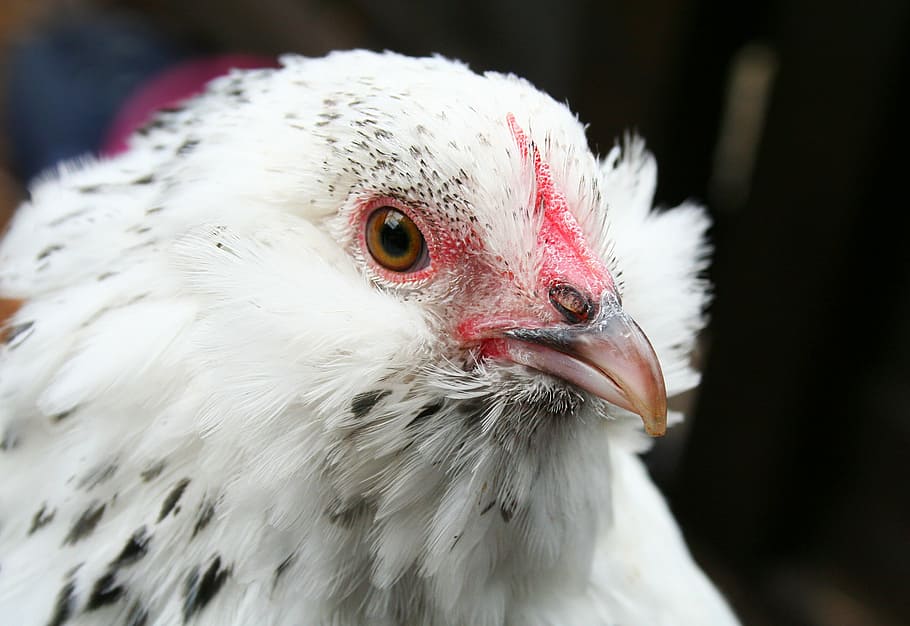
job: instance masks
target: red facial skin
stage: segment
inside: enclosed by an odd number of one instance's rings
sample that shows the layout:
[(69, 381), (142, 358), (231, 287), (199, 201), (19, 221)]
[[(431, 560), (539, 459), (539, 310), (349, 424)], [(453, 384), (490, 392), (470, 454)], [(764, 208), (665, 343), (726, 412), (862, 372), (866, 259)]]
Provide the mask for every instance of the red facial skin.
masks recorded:
[(549, 164), (543, 161), (536, 146), (525, 134), (516, 121), (512, 113), (507, 115), (507, 123), (524, 159), (528, 158), (529, 150), (533, 155), (536, 185), (536, 207), (544, 207), (543, 223), (537, 239), (537, 246), (543, 260), (539, 279), (544, 292), (552, 285), (561, 282), (590, 290), (592, 296), (598, 296), (606, 289), (614, 290), (614, 283), (611, 275), (603, 263), (587, 244), (581, 228), (569, 207), (565, 195), (555, 187)]
[[(452, 279), (441, 284), (449, 330), (441, 329), (474, 359), (482, 361), (489, 359), (518, 364), (568, 382), (620, 408), (640, 415), (646, 432), (657, 437), (666, 431), (667, 402), (666, 387), (657, 354), (639, 326), (620, 308), (615, 283), (606, 266), (588, 244), (564, 194), (555, 185), (550, 167), (510, 113), (505, 119), (522, 158), (533, 163), (535, 178), (534, 221), (541, 223), (536, 238), (536, 275), (514, 275), (505, 259), (489, 255), (476, 231), (462, 222), (453, 225), (452, 216), (403, 205), (394, 199), (380, 198), (365, 204), (359, 213), (360, 245), (376, 276), (391, 283), (433, 288), (429, 281), (441, 271)], [(428, 265), (413, 272), (392, 272), (380, 266), (367, 251), (364, 232), (371, 213), (384, 204), (398, 207), (413, 220), (425, 237), (429, 256)], [(557, 347), (540, 337), (561, 337)]]
[[(546, 298), (551, 286), (560, 283), (572, 285), (581, 290), (597, 301), (606, 290), (615, 291), (615, 283), (604, 263), (588, 245), (578, 222), (568, 205), (565, 195), (556, 188), (548, 162), (544, 162), (537, 148), (524, 132), (511, 113), (507, 115), (507, 123), (523, 158), (533, 155), (536, 186), (535, 206), (543, 208), (543, 219), (537, 238), (537, 249), (541, 259), (536, 292), (540, 298)], [(563, 320), (551, 307), (548, 318), (532, 317), (519, 310), (508, 310), (468, 317), (458, 325), (458, 334), (465, 343), (481, 341), (480, 356), (491, 358), (505, 358), (507, 352), (505, 339), (495, 336), (510, 328), (537, 328), (556, 324)]]
[[(383, 196), (371, 200), (363, 205), (355, 215), (353, 223), (358, 234), (358, 243), (373, 272), (386, 281), (397, 284), (421, 283), (435, 276), (439, 267), (454, 264), (463, 254), (466, 244), (450, 237), (446, 233), (430, 227), (421, 211), (415, 210), (394, 198)], [(394, 207), (409, 217), (424, 236), (429, 254), (429, 261), (425, 267), (412, 272), (398, 272), (387, 269), (373, 259), (369, 253), (366, 238), (366, 225), (373, 212), (380, 207)]]
[[(479, 356), (489, 358), (504, 357), (506, 347), (501, 333), (511, 328), (539, 328), (564, 322), (548, 301), (549, 288), (558, 283), (567, 283), (586, 293), (596, 302), (605, 291), (615, 291), (615, 283), (604, 263), (588, 245), (578, 222), (568, 205), (565, 195), (557, 189), (548, 163), (544, 162), (537, 148), (516, 122), (511, 112), (505, 119), (523, 159), (533, 159), (536, 185), (535, 206), (544, 212), (536, 247), (540, 260), (534, 296), (541, 301), (532, 306), (522, 297), (510, 295), (516, 290), (514, 276), (508, 271), (497, 274), (480, 265), (476, 252), (482, 249), (479, 235), (475, 232), (464, 238), (456, 238), (445, 228), (433, 228), (422, 211), (389, 197), (380, 197), (365, 203), (355, 215), (354, 224), (358, 229), (359, 244), (377, 277), (394, 284), (420, 284), (431, 279), (441, 270), (454, 270), (463, 275), (472, 277), (471, 293), (462, 294), (465, 306), (457, 308), (464, 312), (454, 329), (457, 340), (464, 346), (479, 346)], [(411, 218), (424, 235), (430, 259), (428, 265), (413, 272), (395, 272), (382, 267), (368, 254), (365, 238), (365, 225), (373, 211), (382, 206), (396, 207)], [(497, 294), (486, 306), (477, 306), (469, 300), (476, 293)]]

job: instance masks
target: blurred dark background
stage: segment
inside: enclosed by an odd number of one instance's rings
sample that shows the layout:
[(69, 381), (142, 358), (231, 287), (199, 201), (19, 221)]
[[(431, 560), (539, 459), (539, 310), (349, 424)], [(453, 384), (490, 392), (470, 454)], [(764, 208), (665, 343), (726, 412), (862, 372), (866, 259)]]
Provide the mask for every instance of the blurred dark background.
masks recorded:
[[(0, 78), (4, 131), (0, 138), (0, 215), (11, 211), (21, 195), (33, 136), (20, 113), (53, 96), (53, 85), (23, 101), (22, 90), (36, 74), (22, 69), (22, 53), (53, 28), (81, 21), (118, 19), (142, 46), (98, 33), (87, 38), (92, 62), (133, 54), (141, 71), (105, 88), (126, 93), (145, 76), (181, 57), (218, 52), (322, 54), (338, 47), (388, 48), (411, 54), (438, 52), (467, 61), (475, 68), (514, 71), (570, 105), (588, 123), (591, 146), (604, 154), (627, 128), (644, 134), (661, 165), (657, 203), (668, 207), (690, 198), (707, 203), (714, 217), (716, 297), (699, 355), (706, 376), (698, 394), (677, 400), (694, 414), (657, 446), (648, 459), (699, 559), (730, 598), (746, 624), (808, 626), (893, 625), (910, 623), (910, 409), (910, 290), (907, 183), (910, 98), (910, 3), (903, 0), (853, 2), (676, 0), (625, 2), (515, 0), (407, 3), (403, 0), (4, 0), (0, 10)], [(97, 92), (98, 77), (93, 69), (84, 76), (64, 71), (65, 77)], [(99, 125), (113, 112), (110, 95), (94, 109)]]

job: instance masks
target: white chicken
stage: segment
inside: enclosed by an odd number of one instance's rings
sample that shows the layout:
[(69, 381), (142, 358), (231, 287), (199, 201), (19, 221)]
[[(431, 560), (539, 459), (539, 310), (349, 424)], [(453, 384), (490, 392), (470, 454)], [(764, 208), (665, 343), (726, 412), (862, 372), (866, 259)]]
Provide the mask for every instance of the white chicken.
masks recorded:
[(599, 161), (588, 149), (583, 127), (568, 109), (514, 76), (474, 73), (454, 61), (354, 51), (316, 59), (285, 57), (282, 69), (237, 72), (214, 82), (206, 94), (160, 116), (133, 138), (130, 151), (116, 158), (70, 164), (35, 187), (0, 247), (0, 297), (24, 301), (7, 324), (0, 363), (0, 523), (0, 620), (3, 624), (252, 625), (723, 625), (737, 623), (728, 606), (690, 557), (678, 529), (637, 455), (646, 448), (667, 426), (666, 398), (698, 383), (687, 358), (704, 315), (707, 216), (697, 205), (651, 212), (657, 167), (639, 139), (631, 139)]

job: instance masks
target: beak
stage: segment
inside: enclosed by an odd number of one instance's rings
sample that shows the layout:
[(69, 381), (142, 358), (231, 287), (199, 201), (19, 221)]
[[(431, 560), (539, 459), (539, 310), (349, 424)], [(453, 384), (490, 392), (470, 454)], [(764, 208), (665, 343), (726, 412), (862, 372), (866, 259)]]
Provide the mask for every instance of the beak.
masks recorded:
[(665, 383), (656, 353), (642, 330), (622, 309), (615, 294), (608, 292), (603, 295), (598, 315), (588, 324), (534, 329), (513, 329), (505, 332), (507, 356), (510, 360), (565, 380), (615, 405), (637, 414), (642, 418), (645, 430), (650, 436), (662, 436), (666, 430), (667, 402)]

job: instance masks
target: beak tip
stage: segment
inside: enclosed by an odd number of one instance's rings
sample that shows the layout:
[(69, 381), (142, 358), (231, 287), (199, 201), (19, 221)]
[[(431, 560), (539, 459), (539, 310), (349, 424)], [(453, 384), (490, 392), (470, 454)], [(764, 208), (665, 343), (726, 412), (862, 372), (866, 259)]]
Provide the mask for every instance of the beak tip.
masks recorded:
[[(666, 435), (667, 425), (667, 404), (666, 395), (663, 391), (663, 386), (653, 388), (649, 401), (643, 398), (637, 398), (631, 399), (629, 408), (641, 418), (645, 431), (649, 436), (656, 437), (660, 437)], [(662, 374), (660, 378), (662, 381)]]
[(656, 419), (643, 419), (645, 431), (650, 437), (663, 437), (666, 433), (666, 418), (658, 418)]
[(641, 418), (644, 429), (647, 434), (652, 437), (661, 437), (666, 434), (667, 426), (667, 412), (665, 405), (656, 411), (643, 410), (641, 411), (636, 411)]

